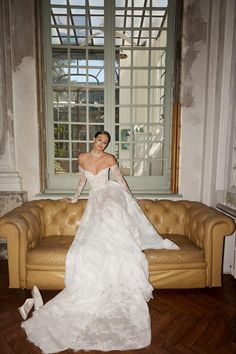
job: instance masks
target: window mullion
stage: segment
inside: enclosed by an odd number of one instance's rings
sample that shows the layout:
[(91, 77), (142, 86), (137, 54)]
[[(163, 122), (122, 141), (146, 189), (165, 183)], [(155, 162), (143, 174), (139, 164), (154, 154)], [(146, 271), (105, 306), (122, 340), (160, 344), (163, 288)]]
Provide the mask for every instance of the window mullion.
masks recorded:
[(104, 54), (105, 70), (104, 77), (105, 75), (104, 86), (104, 123), (105, 129), (109, 131), (111, 135), (112, 141), (109, 147), (109, 151), (115, 155), (115, 91), (115, 29), (115, 0), (111, 1), (107, 1), (104, 7), (104, 44)]

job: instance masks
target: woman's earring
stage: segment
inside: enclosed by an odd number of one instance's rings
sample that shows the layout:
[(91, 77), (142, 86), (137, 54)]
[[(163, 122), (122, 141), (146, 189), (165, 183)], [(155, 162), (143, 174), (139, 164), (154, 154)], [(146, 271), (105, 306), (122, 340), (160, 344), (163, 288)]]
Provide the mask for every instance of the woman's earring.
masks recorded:
[(26, 320), (30, 311), (32, 308), (34, 304), (34, 299), (32, 298), (28, 298), (21, 307), (18, 308), (19, 311), (23, 319)]

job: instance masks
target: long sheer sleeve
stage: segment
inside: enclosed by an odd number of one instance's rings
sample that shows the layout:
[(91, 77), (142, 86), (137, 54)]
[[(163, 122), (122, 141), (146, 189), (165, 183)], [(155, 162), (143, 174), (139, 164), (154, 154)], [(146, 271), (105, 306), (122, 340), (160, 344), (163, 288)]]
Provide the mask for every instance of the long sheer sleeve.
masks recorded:
[(116, 164), (111, 167), (112, 175), (113, 175), (115, 180), (120, 184), (125, 191), (133, 197), (133, 196), (128, 186), (128, 185), (120, 171), (120, 170), (117, 164)]
[(72, 203), (76, 203), (78, 200), (82, 192), (86, 182), (86, 178), (82, 170), (80, 168), (79, 173), (79, 175), (80, 177), (78, 186), (76, 191), (74, 195), (71, 200)]

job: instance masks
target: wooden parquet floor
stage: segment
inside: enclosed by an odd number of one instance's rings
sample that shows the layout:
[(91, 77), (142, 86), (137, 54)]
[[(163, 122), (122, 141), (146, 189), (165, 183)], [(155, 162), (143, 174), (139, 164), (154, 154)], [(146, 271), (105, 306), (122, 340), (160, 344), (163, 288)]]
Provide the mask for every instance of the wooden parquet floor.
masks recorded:
[[(231, 275), (224, 275), (222, 288), (182, 290), (155, 290), (154, 297), (149, 303), (152, 325), (152, 342), (150, 346), (144, 349), (120, 352), (121, 351), (110, 351), (111, 354), (119, 353), (130, 354), (191, 354), (195, 353), (204, 354), (225, 354), (236, 353), (236, 281)], [(7, 261), (2, 260), (0, 263), (0, 354), (39, 354), (42, 352), (32, 344), (27, 341), (24, 331), (20, 328), (21, 318), (17, 309), (30, 295), (30, 291), (26, 290), (8, 289), (8, 284)], [(55, 291), (43, 291), (42, 294), (45, 301), (47, 301), (57, 294)], [(101, 354), (101, 351), (89, 351), (88, 354)], [(67, 350), (62, 354), (70, 354), (75, 353), (71, 350)], [(83, 350), (77, 353), (85, 353)]]

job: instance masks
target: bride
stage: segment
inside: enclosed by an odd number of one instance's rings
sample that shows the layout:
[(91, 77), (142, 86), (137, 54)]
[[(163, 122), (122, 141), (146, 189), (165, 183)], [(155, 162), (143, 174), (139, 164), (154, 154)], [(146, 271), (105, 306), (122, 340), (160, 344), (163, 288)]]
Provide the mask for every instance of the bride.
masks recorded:
[[(147, 303), (152, 296), (153, 288), (148, 280), (148, 266), (146, 258), (142, 250), (149, 248), (156, 248), (179, 249), (175, 244), (159, 235), (142, 211), (129, 189), (119, 170), (114, 155), (104, 152), (110, 141), (110, 134), (105, 131), (100, 131), (95, 134), (92, 152), (79, 154), (79, 168), (80, 180), (76, 193), (72, 199), (65, 199), (70, 203), (77, 202), (87, 180), (90, 185), (90, 192), (86, 208), (78, 230), (66, 257), (65, 289), (44, 305), (40, 294), (36, 286), (32, 289), (33, 299), (29, 299), (19, 310), (25, 320), (34, 302), (35, 310), (32, 317), (21, 324), (26, 332), (28, 339), (41, 349), (43, 353), (56, 353), (70, 348), (76, 350), (100, 350), (104, 351), (137, 349), (149, 346), (151, 339), (151, 332), (150, 319)], [(116, 181), (109, 179), (110, 171)]]

